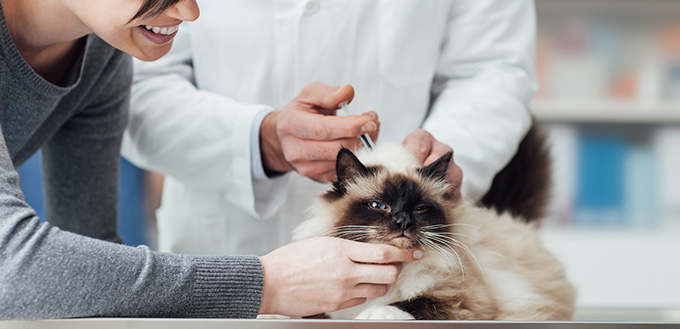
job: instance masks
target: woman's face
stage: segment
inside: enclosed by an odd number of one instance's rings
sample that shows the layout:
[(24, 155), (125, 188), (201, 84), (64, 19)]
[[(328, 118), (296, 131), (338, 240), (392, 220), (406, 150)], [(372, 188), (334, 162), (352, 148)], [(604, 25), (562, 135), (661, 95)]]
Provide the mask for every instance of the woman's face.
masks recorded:
[(180, 24), (184, 21), (195, 21), (199, 15), (199, 10), (196, 0), (182, 0), (157, 15), (150, 17), (142, 16), (130, 21), (143, 4), (143, 0), (79, 0), (78, 10), (81, 21), (94, 33), (112, 46), (141, 60), (150, 61), (158, 59), (169, 52)]

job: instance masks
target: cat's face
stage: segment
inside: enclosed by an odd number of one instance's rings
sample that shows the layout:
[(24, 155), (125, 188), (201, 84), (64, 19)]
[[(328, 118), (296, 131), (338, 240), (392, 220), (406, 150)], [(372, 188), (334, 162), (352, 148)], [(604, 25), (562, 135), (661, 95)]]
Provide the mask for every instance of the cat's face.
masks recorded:
[(409, 248), (421, 246), (428, 233), (438, 232), (447, 228), (449, 205), (457, 201), (447, 188), (445, 174), (452, 154), (448, 153), (429, 166), (419, 168), (415, 167), (401, 171), (394, 171), (380, 165), (366, 166), (349, 150), (344, 149), (339, 152), (337, 160), (337, 180), (333, 183), (334, 188), (323, 197), (328, 206), (335, 207), (336, 217), (330, 235), (352, 240), (364, 242), (389, 244), (402, 248)]

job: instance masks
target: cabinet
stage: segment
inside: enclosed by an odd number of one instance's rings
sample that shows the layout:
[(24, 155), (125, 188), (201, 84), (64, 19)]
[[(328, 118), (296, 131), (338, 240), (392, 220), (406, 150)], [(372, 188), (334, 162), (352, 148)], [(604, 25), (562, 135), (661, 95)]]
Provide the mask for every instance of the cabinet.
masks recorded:
[[(569, 276), (579, 288), (578, 306), (583, 317), (619, 317), (629, 319), (631, 314), (650, 315), (639, 310), (659, 310), (670, 320), (680, 320), (680, 292), (680, 0), (537, 0), (538, 33), (537, 60), (540, 89), (530, 109), (548, 129), (553, 144), (555, 184), (551, 215), (542, 228), (545, 243), (565, 264)], [(622, 310), (622, 312), (596, 313), (592, 310)]]

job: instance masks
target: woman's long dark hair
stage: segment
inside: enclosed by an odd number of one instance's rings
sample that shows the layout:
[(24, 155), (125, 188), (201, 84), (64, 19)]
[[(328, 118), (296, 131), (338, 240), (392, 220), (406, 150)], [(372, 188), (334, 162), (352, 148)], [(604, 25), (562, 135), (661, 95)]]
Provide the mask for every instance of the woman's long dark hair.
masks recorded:
[(139, 10), (132, 19), (133, 20), (142, 16), (146, 16), (151, 17), (156, 15), (162, 12), (182, 0), (146, 0)]

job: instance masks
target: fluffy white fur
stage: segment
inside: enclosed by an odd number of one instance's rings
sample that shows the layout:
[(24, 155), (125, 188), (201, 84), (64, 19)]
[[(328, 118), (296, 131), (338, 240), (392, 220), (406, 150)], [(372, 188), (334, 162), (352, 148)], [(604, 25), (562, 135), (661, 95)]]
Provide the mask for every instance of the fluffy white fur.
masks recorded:
[[(342, 319), (406, 319), (413, 318), (410, 314), (389, 305), (435, 291), (457, 291), (469, 298), (488, 301), (495, 307), (494, 320), (571, 320), (576, 292), (566, 278), (562, 266), (540, 243), (536, 227), (517, 220), (508, 215), (498, 215), (495, 211), (477, 207), (467, 201), (458, 201), (450, 206), (449, 212), (457, 240), (465, 247), (457, 247), (457, 255), (425, 247), (423, 260), (404, 264), (397, 283), (391, 285), (386, 296), (370, 299), (365, 304), (328, 314), (333, 318)], [(415, 158), (398, 144), (383, 144), (373, 151), (359, 151), (356, 156), (366, 165), (380, 165), (392, 173), (398, 172), (411, 175), (420, 167)], [(337, 210), (320, 197), (309, 209), (309, 218), (299, 226), (295, 233), (295, 239), (324, 235), (336, 226)]]

